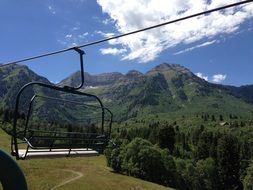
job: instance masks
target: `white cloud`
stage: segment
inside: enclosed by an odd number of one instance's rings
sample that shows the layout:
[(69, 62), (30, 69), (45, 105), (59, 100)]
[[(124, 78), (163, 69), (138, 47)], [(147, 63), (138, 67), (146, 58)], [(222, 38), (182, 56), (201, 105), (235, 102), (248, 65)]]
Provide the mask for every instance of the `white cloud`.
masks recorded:
[(208, 81), (208, 76), (206, 76), (202, 73), (198, 72), (197, 74), (196, 72), (196, 76), (198, 76), (198, 77), (203, 79), (207, 81)]
[(88, 32), (80, 33), (76, 30), (77, 31), (73, 31), (73, 29), (70, 29), (69, 33), (70, 32), (74, 32), (72, 33), (66, 34), (62, 34), (61, 33), (62, 37), (56, 41), (59, 41), (57, 42), (65, 46), (69, 47), (78, 46), (78, 44), (83, 44), (81, 43), (87, 42), (87, 38), (89, 34)]
[(78, 45), (78, 44), (74, 42), (69, 46), (73, 47)]
[(56, 14), (56, 12), (54, 8), (52, 8), (54, 7), (50, 5), (49, 4), (48, 9), (52, 14)]
[(86, 37), (89, 33), (87, 32), (80, 34), (77, 36), (82, 39)]
[(220, 74), (215, 74), (217, 75), (213, 75), (212, 78), (212, 82), (219, 83), (223, 82), (226, 78), (226, 75)]
[[(230, 34), (238, 30), (241, 24), (247, 19), (253, 16), (253, 4), (249, 4), (245, 6), (233, 8), (223, 11), (213, 13), (206, 16), (201, 16), (155, 29), (118, 39), (109, 43), (112, 45), (121, 45), (128, 50), (123, 59), (131, 60), (136, 58), (140, 62), (147, 62), (154, 59), (163, 51), (168, 48), (173, 47), (179, 44), (189, 44), (200, 40), (207, 39), (210, 41), (217, 35), (224, 34)], [(236, 2), (236, 0), (211, 0), (170, 0), (166, 1), (162, 0), (138, 0), (140, 1), (132, 0), (97, 0), (98, 4), (102, 7), (102, 11), (108, 14), (109, 17), (115, 25), (116, 30), (120, 33), (124, 33), (153, 25), (178, 18), (198, 12), (204, 11), (210, 9), (230, 3)]]
[(71, 38), (72, 36), (72, 34), (69, 34), (65, 35), (65, 38)]
[(72, 28), (72, 31), (76, 31), (80, 29), (81, 28), (76, 26)]
[(110, 19), (106, 19), (101, 22), (105, 25), (107, 25), (113, 21)]
[(191, 51), (197, 48), (200, 48), (206, 46), (211, 45), (218, 42), (217, 40), (212, 40), (214, 41), (210, 41), (200, 44), (197, 45), (189, 48), (184, 49), (184, 50), (179, 51), (175, 53), (173, 54), (176, 55), (177, 55)]
[(126, 52), (128, 50), (124, 49), (110, 48), (103, 48), (99, 50), (101, 51), (100, 52), (104, 55), (109, 54), (114, 55), (118, 55)]
[[(78, 21), (74, 21), (70, 24), (66, 24), (62, 26), (60, 32), (57, 34), (58, 38), (57, 40), (59, 44), (60, 44), (66, 47), (71, 47), (82, 44), (88, 42), (88, 38), (91, 36), (89, 32), (83, 30), (81, 23)], [(78, 2), (80, 0), (73, 0), (74, 3), (74, 1)]]
[(115, 33), (105, 33), (101, 31), (95, 31), (95, 33), (100, 35), (106, 38), (111, 37), (115, 35)]

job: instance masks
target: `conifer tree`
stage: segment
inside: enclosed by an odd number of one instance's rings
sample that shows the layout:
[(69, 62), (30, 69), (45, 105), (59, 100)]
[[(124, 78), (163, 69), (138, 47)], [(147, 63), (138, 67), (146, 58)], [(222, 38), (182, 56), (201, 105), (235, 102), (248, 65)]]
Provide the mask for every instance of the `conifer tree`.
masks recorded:
[(161, 148), (168, 148), (170, 151), (172, 153), (174, 149), (175, 141), (175, 132), (173, 127), (169, 125), (165, 125), (159, 129), (158, 136), (158, 144), (159, 144)]
[(247, 169), (247, 174), (244, 179), (243, 181), (244, 185), (244, 190), (252, 190), (253, 188), (253, 161), (252, 159), (251, 163)]
[(210, 149), (212, 142), (212, 134), (211, 132), (207, 132), (205, 131), (201, 133), (197, 146), (196, 157), (197, 160), (204, 159), (208, 158), (209, 157)]
[(233, 136), (229, 134), (223, 134), (219, 140), (218, 139), (217, 152), (217, 160), (218, 172), (220, 180), (220, 188), (225, 190), (236, 189), (242, 189), (242, 184), (240, 180), (240, 174), (239, 176), (240, 166), (240, 157), (239, 152), (238, 143), (237, 139)]

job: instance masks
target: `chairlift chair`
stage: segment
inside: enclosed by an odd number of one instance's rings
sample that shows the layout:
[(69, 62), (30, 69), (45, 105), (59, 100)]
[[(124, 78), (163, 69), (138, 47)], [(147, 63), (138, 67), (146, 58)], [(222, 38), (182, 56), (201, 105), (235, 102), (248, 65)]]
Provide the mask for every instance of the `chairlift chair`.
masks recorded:
[[(64, 155), (68, 156), (71, 155), (90, 154), (94, 155), (103, 152), (104, 149), (110, 137), (113, 115), (111, 111), (103, 105), (102, 101), (95, 95), (78, 91), (84, 84), (83, 51), (77, 48), (72, 48), (80, 55), (81, 79), (81, 84), (77, 87), (72, 87), (66, 86), (62, 87), (40, 82), (31, 82), (23, 86), (19, 91), (16, 99), (11, 144), (11, 154), (17, 158), (15, 159), (24, 159), (30, 156), (47, 156), (52, 155), (57, 156)], [(95, 133), (91, 133), (88, 131), (83, 132), (75, 131), (64, 131), (57, 129), (50, 130), (41, 128), (36, 129), (30, 125), (34, 102), (40, 97), (46, 101), (59, 101), (63, 103), (70, 103), (84, 107), (88, 109), (99, 110), (99, 115), (95, 115), (101, 120), (96, 124), (100, 124), (100, 130)], [(88, 103), (56, 97), (45, 96), (38, 94), (34, 94), (30, 100), (26, 116), (25, 125), (22, 129), (18, 128), (17, 124), (19, 117), (20, 98), (24, 91), (26, 89), (31, 86), (37, 86), (59, 92), (86, 98), (92, 98), (97, 104), (95, 105)], [(26, 145), (26, 149), (20, 149), (22, 143)], [(109, 114), (109, 119), (105, 120), (105, 114)], [(107, 130), (105, 130), (105, 122), (107, 122), (108, 126)], [(83, 120), (87, 120), (84, 116)]]

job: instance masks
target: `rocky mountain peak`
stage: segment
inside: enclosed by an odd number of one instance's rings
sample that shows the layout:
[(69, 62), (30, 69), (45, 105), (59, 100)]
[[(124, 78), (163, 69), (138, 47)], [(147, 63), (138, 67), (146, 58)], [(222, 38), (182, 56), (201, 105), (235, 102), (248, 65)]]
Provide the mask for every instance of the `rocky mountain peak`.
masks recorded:
[(177, 64), (173, 64), (163, 63), (161, 64), (160, 64), (156, 66), (152, 69), (149, 71), (155, 71), (162, 72), (166, 71), (171, 70), (178, 72), (190, 72), (189, 70), (181, 65)]
[(131, 70), (125, 75), (128, 77), (138, 77), (143, 75), (144, 74), (136, 70)]
[(156, 66), (145, 74), (148, 76), (152, 76), (157, 75), (157, 73), (163, 74), (166, 78), (168, 80), (169, 80), (173, 77), (181, 75), (186, 75), (191, 78), (194, 77), (194, 74), (188, 69), (178, 64), (173, 64), (163, 63)]

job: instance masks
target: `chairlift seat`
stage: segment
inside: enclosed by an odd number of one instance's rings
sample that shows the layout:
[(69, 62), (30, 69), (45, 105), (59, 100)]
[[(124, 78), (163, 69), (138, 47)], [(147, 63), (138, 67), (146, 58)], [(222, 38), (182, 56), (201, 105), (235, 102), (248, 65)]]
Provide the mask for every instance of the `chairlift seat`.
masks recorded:
[[(103, 152), (107, 141), (106, 135), (102, 135), (93, 133), (61, 132), (57, 131), (43, 131), (30, 129), (27, 131), (31, 134), (28, 138), (24, 137), (24, 141), (27, 145), (27, 149), (20, 149), (19, 151), (20, 157), (24, 159), (27, 156), (35, 157), (36, 156), (50, 156), (54, 155), (57, 156), (64, 155), (68, 156), (73, 155), (84, 155), (97, 154)], [(48, 152), (48, 154), (45, 153)]]
[(26, 150), (28, 149), (19, 149), (18, 154), (19, 158), (23, 159), (30, 158), (36, 158), (49, 157), (53, 157), (72, 156), (95, 156), (99, 155), (99, 152), (95, 150), (83, 148), (78, 148), (80, 149), (70, 149), (72, 150), (66, 149), (39, 149), (41, 150), (35, 149), (29, 149), (29, 151)]

